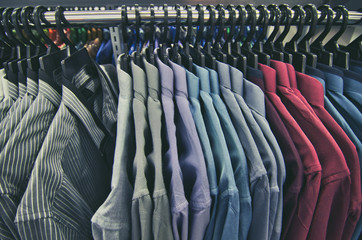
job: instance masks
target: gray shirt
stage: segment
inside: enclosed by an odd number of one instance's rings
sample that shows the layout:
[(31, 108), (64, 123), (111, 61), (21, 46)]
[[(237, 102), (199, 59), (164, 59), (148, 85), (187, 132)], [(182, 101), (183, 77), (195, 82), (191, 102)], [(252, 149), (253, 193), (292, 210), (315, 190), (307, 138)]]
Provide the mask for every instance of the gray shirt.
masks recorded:
[(150, 180), (154, 180), (153, 185), (154, 187), (152, 195), (153, 203), (154, 207), (152, 219), (152, 230), (154, 239), (173, 239), (171, 220), (171, 214), (169, 201), (164, 181), (163, 173), (162, 142), (161, 138), (162, 118), (162, 106), (160, 100), (160, 86), (158, 69), (153, 65), (147, 62), (145, 58), (143, 58), (147, 80), (148, 89), (147, 108), (148, 117), (152, 141), (152, 152), (147, 157), (149, 163), (154, 171)]
[(153, 205), (147, 181), (151, 178), (147, 156), (152, 152), (152, 142), (149, 130), (146, 103), (147, 96), (146, 81), (146, 76), (144, 71), (131, 60), (131, 65), (133, 80), (133, 88), (134, 92), (133, 103), (133, 111), (135, 131), (136, 151), (133, 163), (133, 172), (134, 190), (133, 194), (131, 215), (132, 219), (132, 239), (152, 239), (152, 223)]
[(220, 62), (217, 62), (217, 66), (220, 83), (220, 88), (223, 99), (229, 111), (232, 122), (239, 137), (239, 139), (244, 149), (248, 163), (249, 171), (249, 176), (250, 192), (252, 199), (252, 207), (253, 211), (252, 220), (249, 231), (248, 239), (268, 239), (269, 217), (270, 192), (268, 176), (254, 140), (244, 117), (232, 91), (231, 90), (231, 85), (229, 65), (224, 64)]
[(134, 157), (135, 149), (134, 128), (132, 108), (133, 90), (133, 84), (131, 76), (120, 68), (120, 59), (122, 55), (118, 58), (117, 65), (117, 71), (119, 87), (119, 94), (117, 116), (117, 130), (116, 143), (112, 173), (111, 191), (106, 200), (95, 213), (92, 218), (92, 234), (94, 239), (98, 240), (102, 239), (106, 240), (120, 239), (122, 238), (127, 239), (131, 239), (131, 211), (133, 188), (129, 180), (131, 175), (128, 170), (130, 169)]

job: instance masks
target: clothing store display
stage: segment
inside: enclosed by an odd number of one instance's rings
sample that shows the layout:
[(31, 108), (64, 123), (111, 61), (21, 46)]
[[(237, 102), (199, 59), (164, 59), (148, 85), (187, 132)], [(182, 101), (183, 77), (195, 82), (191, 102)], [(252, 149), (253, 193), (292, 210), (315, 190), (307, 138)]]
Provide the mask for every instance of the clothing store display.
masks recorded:
[[(361, 36), (354, 37), (359, 31), (344, 34), (347, 27), (360, 28), (362, 13), (348, 10), (342, 5), (332, 8), (328, 4), (317, 8), (313, 4), (290, 6), (278, 3), (267, 6), (240, 5), (174, 6), (134, 5), (110, 6), (100, 6), (45, 6), (10, 8), (0, 7), (0, 239), (125, 240), (280, 240), (358, 240), (362, 233), (362, 61)], [(322, 38), (329, 34), (334, 36), (326, 43)], [(290, 28), (296, 28), (295, 36), (289, 36)], [(319, 27), (325, 31), (314, 39)], [(335, 24), (339, 29), (335, 34), (330, 30)]]

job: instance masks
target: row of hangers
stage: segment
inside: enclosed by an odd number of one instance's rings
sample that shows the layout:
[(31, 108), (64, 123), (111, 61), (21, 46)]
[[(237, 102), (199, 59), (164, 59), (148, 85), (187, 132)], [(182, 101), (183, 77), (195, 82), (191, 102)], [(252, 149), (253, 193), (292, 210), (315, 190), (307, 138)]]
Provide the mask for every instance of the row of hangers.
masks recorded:
[[(205, 8), (200, 4), (196, 6), (199, 16), (196, 24), (197, 30), (195, 42), (192, 37), (193, 27), (191, 6), (186, 6), (187, 14), (186, 26), (188, 30), (184, 39), (180, 39), (181, 19), (181, 6), (176, 4), (175, 9), (177, 13), (176, 20), (174, 24), (176, 29), (174, 38), (169, 37), (169, 23), (166, 3), (163, 7), (165, 17), (162, 23), (154, 22), (154, 6), (150, 5), (151, 20), (147, 23), (142, 25), (142, 20), (139, 13), (139, 6), (135, 4), (136, 21), (132, 26), (135, 30), (135, 62), (141, 65), (140, 56), (140, 28), (143, 28), (145, 33), (144, 42), (148, 42), (146, 57), (150, 62), (154, 64), (155, 28), (158, 23), (162, 31), (160, 41), (161, 42), (158, 54), (162, 61), (166, 62), (168, 58), (178, 63), (182, 63), (186, 68), (191, 69), (193, 62), (201, 66), (205, 66), (215, 69), (216, 60), (227, 63), (245, 72), (246, 66), (257, 67), (258, 62), (269, 65), (270, 59), (280, 60), (293, 64), (297, 70), (303, 72), (306, 65), (314, 66), (319, 62), (332, 66), (337, 65), (348, 69), (349, 57), (354, 59), (361, 60), (362, 43), (362, 36), (360, 36), (347, 46), (342, 48), (336, 43), (346, 29), (348, 22), (348, 10), (341, 5), (332, 10), (330, 6), (324, 5), (318, 8), (322, 15), (318, 18), (317, 9), (313, 4), (309, 4), (304, 7), (297, 5), (292, 8), (285, 4), (278, 6), (274, 4), (267, 6), (261, 5), (256, 8), (251, 4), (244, 6), (240, 5), (236, 6), (229, 5), (225, 8), (222, 4), (215, 6), (209, 5)], [(52, 27), (43, 14), (48, 10), (42, 6), (37, 7), (9, 8), (0, 8), (1, 23), (0, 28), (0, 61), (6, 69), (25, 71), (26, 67), (34, 69), (39, 68), (39, 57), (46, 55), (51, 55), (60, 51), (57, 45), (44, 32), (44, 28)], [(71, 27), (64, 15), (64, 7), (58, 6), (55, 11), (56, 26), (62, 41), (66, 44), (67, 54), (70, 55), (76, 51), (74, 44), (64, 33), (64, 27)], [(122, 34), (124, 54), (121, 60), (123, 70), (129, 70), (129, 51), (127, 34)], [(121, 13), (122, 17), (121, 26), (122, 33), (126, 33), (130, 25), (127, 19), (127, 6), (121, 6)], [(338, 22), (342, 18), (341, 28), (326, 44), (322, 43), (333, 25)], [(326, 19), (326, 25), (324, 30), (313, 43), (309, 44), (310, 39), (314, 36), (317, 24)], [(297, 31), (290, 41), (283, 45), (284, 40), (288, 33), (292, 24), (297, 24)], [(257, 26), (262, 26), (262, 31), (256, 42), (252, 44)], [(274, 23), (274, 29), (271, 35), (265, 40), (269, 23)], [(305, 23), (309, 23), (310, 27), (306, 34), (299, 42)], [(286, 25), (283, 31), (277, 39), (275, 39), (281, 24)], [(204, 22), (204, 11), (209, 11), (209, 20)], [(248, 24), (250, 29), (245, 38), (243, 29)], [(34, 26), (38, 33), (36, 37), (31, 30)], [(225, 20), (225, 11), (229, 12), (229, 20)], [(229, 32), (225, 33), (225, 26), (229, 26)], [(204, 37), (203, 30), (207, 27), (207, 33)], [(214, 17), (217, 10), (218, 18)], [(257, 18), (257, 9), (260, 13)], [(332, 17), (335, 10), (336, 16)], [(12, 34), (14, 29), (17, 34)], [(182, 47), (178, 44), (182, 41)]]
[[(250, 4), (245, 6), (237, 6), (229, 5), (225, 8), (220, 4), (216, 6), (208, 5), (205, 10), (209, 12), (209, 21), (205, 22), (203, 17), (205, 9), (201, 4), (196, 6), (199, 16), (196, 25), (198, 29), (194, 43), (191, 37), (193, 25), (192, 20), (192, 6), (186, 6), (187, 14), (186, 26), (188, 31), (184, 40), (180, 39), (181, 20), (180, 5), (174, 6), (177, 13), (175, 24), (176, 29), (174, 39), (169, 38), (169, 24), (166, 3), (163, 7), (165, 19), (160, 25), (162, 31), (160, 48), (158, 54), (163, 62), (167, 62), (168, 58), (178, 63), (182, 63), (187, 69), (191, 69), (193, 63), (215, 69), (216, 60), (232, 65), (245, 73), (247, 65), (256, 69), (258, 63), (269, 65), (271, 59), (292, 63), (298, 71), (304, 72), (306, 64), (316, 68), (317, 62), (329, 65), (336, 65), (348, 69), (350, 57), (362, 61), (362, 36), (360, 36), (347, 46), (343, 48), (339, 46), (338, 41), (346, 29), (348, 22), (348, 10), (343, 6), (338, 6), (333, 9), (328, 5), (323, 5), (317, 9), (322, 12), (319, 18), (316, 6), (312, 4), (304, 6), (297, 5), (291, 8), (286, 3), (279, 6), (272, 4), (267, 7), (263, 5), (256, 7)], [(155, 39), (153, 35), (155, 23), (152, 19), (154, 15), (153, 5), (150, 5), (151, 21), (145, 25), (145, 41), (149, 41), (146, 57), (150, 62), (154, 62), (153, 48)], [(134, 57), (136, 63), (140, 63), (139, 30), (142, 26), (139, 11), (139, 5), (134, 6), (136, 18), (133, 27), (136, 33), (136, 48)], [(124, 55), (121, 60), (124, 70), (129, 69), (128, 58), (128, 35), (123, 33)], [(122, 6), (121, 10), (122, 20), (121, 27), (123, 32), (127, 32), (128, 23), (127, 18), (127, 6)], [(325, 45), (323, 41), (333, 27), (342, 18), (339, 30)], [(324, 30), (311, 45), (310, 41), (316, 32), (317, 25), (326, 19), (326, 24)], [(292, 24), (297, 24), (297, 32), (284, 46), (283, 42), (289, 31)], [(263, 30), (253, 45), (252, 42), (258, 25)], [(267, 29), (270, 23), (274, 23), (274, 30), (266, 40)], [(305, 36), (300, 40), (306, 22), (311, 26)], [(251, 28), (245, 38), (243, 30), (247, 23)], [(286, 26), (277, 39), (275, 39), (281, 24)], [(203, 30), (205, 26), (209, 27), (205, 38), (203, 34)], [(229, 20), (225, 20), (225, 11), (229, 11)], [(225, 33), (225, 27), (229, 25), (229, 32)], [(215, 18), (215, 11), (218, 11), (218, 19)], [(234, 32), (237, 26), (239, 29), (238, 33)], [(257, 19), (257, 9), (260, 13)], [(183, 44), (180, 48), (179, 40)], [(295, 13), (292, 18), (292, 9)], [(332, 17), (335, 10), (336, 16)], [(166, 48), (171, 48), (167, 53)], [(236, 18), (236, 12), (238, 12), (238, 18)], [(202, 44), (202, 37), (205, 43)], [(224, 36), (223, 44), (221, 40)]]

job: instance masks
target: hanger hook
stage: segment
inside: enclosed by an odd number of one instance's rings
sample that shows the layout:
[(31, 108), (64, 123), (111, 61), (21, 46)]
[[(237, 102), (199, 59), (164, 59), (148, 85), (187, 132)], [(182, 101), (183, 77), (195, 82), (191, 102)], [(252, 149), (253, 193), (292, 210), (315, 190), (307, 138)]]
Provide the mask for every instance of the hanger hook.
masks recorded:
[(269, 23), (269, 12), (266, 6), (264, 5), (260, 5), (256, 8), (259, 10), (260, 17), (259, 18), (259, 24), (261, 24), (263, 28), (262, 31), (261, 35), (258, 37), (257, 42), (263, 42), (266, 36)]
[(75, 51), (75, 47), (74, 45), (67, 37), (64, 33), (64, 30), (62, 24), (63, 23), (67, 26), (69, 26), (70, 25), (68, 21), (66, 19), (64, 15), (65, 8), (61, 6), (57, 6), (55, 12), (56, 25), (58, 30), (58, 32), (62, 40), (65, 44), (69, 46), (72, 51)]
[(197, 31), (196, 38), (196, 44), (200, 44), (201, 39), (203, 34), (204, 26), (204, 9), (202, 4), (197, 4), (196, 9), (197, 10), (199, 15), (198, 18), (197, 23), (199, 30)]
[(346, 29), (348, 24), (348, 11), (344, 6), (340, 5), (332, 9), (336, 12), (336, 16), (333, 21), (333, 24), (340, 20), (341, 15), (342, 17), (342, 22), (341, 27), (337, 33), (327, 42), (326, 47), (334, 46), (338, 46), (337, 42), (340, 37), (342, 36)]
[(162, 36), (163, 40), (163, 43), (166, 44), (168, 37), (168, 8), (167, 4), (165, 4), (163, 5), (164, 17), (164, 22), (163, 37)]
[(45, 47), (41, 41), (37, 38), (34, 35), (31, 30), (31, 28), (29, 22), (30, 15), (33, 13), (34, 9), (34, 8), (30, 6), (27, 6), (23, 7), (20, 14), (21, 18), (21, 23), (23, 24), (23, 28), (27, 36), (30, 38), (34, 45), (35, 45), (38, 47), (42, 46), (40, 47), (44, 49), (45, 49)]
[(318, 16), (317, 9), (315, 5), (313, 4), (308, 4), (303, 7), (306, 13), (306, 22), (310, 21), (310, 27), (308, 33), (304, 36), (300, 42), (300, 45), (306, 46), (309, 41), (311, 38), (315, 33), (317, 24)]
[(175, 5), (176, 15), (176, 29), (175, 33), (174, 44), (176, 44), (177, 46), (179, 39), (180, 35), (179, 32), (180, 34), (181, 22), (181, 16), (180, 5), (178, 4)]
[(18, 36), (20, 38), (23, 43), (29, 46), (33, 46), (33, 45), (24, 35), (20, 27), (19, 20), (21, 9), (22, 8), (15, 8), (12, 13), (11, 16), (11, 21)]
[(270, 9), (271, 15), (270, 22), (273, 18), (274, 23), (274, 27), (273, 31), (270, 35), (268, 39), (266, 40), (265, 45), (270, 45), (273, 41), (277, 33), (278, 33), (281, 21), (281, 11), (276, 4), (272, 4), (268, 6), (269, 11)]
[(187, 28), (187, 32), (185, 41), (186, 43), (190, 43), (191, 42), (192, 28), (192, 10), (191, 5), (187, 5), (186, 7), (187, 13), (187, 22), (186, 20)]
[(239, 32), (236, 38), (235, 37), (235, 42), (241, 42), (243, 35), (245, 25), (247, 18), (247, 12), (244, 6), (242, 5), (238, 5), (236, 8), (236, 9), (239, 13), (239, 19), (238, 17), (239, 27)]
[(150, 10), (150, 14), (151, 18), (150, 19), (150, 23), (148, 24), (149, 28), (148, 30), (149, 32), (147, 33), (149, 42), (149, 44), (153, 46), (154, 44), (154, 37), (153, 37), (155, 21), (155, 17), (154, 4), (150, 4), (149, 8)]
[(124, 51), (123, 51), (126, 55), (127, 57), (128, 53), (128, 36), (127, 27), (128, 23), (127, 12), (127, 7), (124, 5), (122, 5), (121, 8), (121, 17), (122, 21), (121, 22), (121, 26), (123, 41)]
[(41, 25), (41, 22), (43, 22), (47, 24), (48, 25), (50, 25), (50, 23), (45, 19), (43, 13), (48, 10), (43, 6), (36, 6), (34, 9), (33, 13), (34, 23), (37, 31), (40, 36), (44, 39), (48, 46), (48, 50), (51, 47), (55, 48), (53, 49), (58, 49), (58, 48), (50, 38), (45, 34)]
[(222, 4), (218, 4), (216, 7), (216, 8), (218, 11), (218, 15), (219, 15), (217, 20), (218, 26), (218, 33), (215, 39), (215, 44), (220, 44), (222, 36), (223, 36), (225, 23), (225, 12), (224, 8)]
[(2, 14), (2, 24), (6, 33), (8, 37), (8, 39), (16, 45), (22, 45), (22, 44), (13, 34), (10, 24), (11, 24), (10, 20), (12, 13), (14, 9), (15, 8), (5, 8)]
[(287, 4), (283, 4), (279, 6), (279, 8), (281, 11), (283, 18), (283, 22), (285, 23), (285, 27), (283, 31), (277, 39), (276, 42), (278, 43), (282, 43), (288, 33), (289, 32), (292, 20), (292, 12), (288, 5)]
[(139, 50), (140, 36), (140, 31), (141, 19), (139, 9), (139, 5), (137, 4), (134, 5), (135, 9), (135, 22), (136, 38), (136, 49)]
[(229, 13), (230, 30), (229, 34), (227, 34), (226, 42), (232, 43), (232, 39), (235, 33), (236, 17), (235, 19), (236, 12), (235, 8), (233, 4), (229, 4), (227, 7), (227, 9)]
[(208, 4), (207, 9), (209, 12), (209, 21), (210, 28), (209, 28), (206, 40), (206, 42), (212, 43), (213, 39), (213, 37), (215, 29), (215, 7), (213, 5), (209, 5)]
[(255, 7), (251, 4), (248, 4), (246, 7), (246, 8), (248, 15), (248, 21), (250, 24), (250, 31), (247, 35), (247, 37), (243, 45), (245, 44), (249, 45), (251, 41), (253, 38), (254, 34), (256, 30), (256, 11)]
[[(302, 6), (300, 5), (296, 5), (294, 6), (293, 6), (292, 10), (294, 10), (295, 15), (294, 13), (293, 21), (291, 22), (296, 22), (298, 23), (297, 30), (296, 34), (293, 37), (290, 42), (295, 42), (301, 37), (303, 30), (303, 29), (305, 22), (306, 14)], [(298, 20), (299, 18), (299, 22)]]

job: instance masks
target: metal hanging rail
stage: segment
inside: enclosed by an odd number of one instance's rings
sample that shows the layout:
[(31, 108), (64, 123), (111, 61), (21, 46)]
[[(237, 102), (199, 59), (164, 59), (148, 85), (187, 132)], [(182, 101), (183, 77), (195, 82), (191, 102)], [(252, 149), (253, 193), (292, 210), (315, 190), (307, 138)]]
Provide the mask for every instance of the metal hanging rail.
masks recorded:
[[(81, 25), (88, 24), (105, 25), (110, 26), (119, 24), (121, 21), (121, 10), (93, 10), (89, 11), (65, 11), (64, 15), (68, 22), (72, 25)], [(348, 22), (350, 24), (361, 23), (362, 17), (362, 13), (355, 11), (349, 11)], [(154, 18), (156, 22), (160, 22), (164, 21), (164, 11), (160, 8), (155, 7), (154, 14), (155, 14)], [(142, 22), (146, 22), (151, 19), (151, 11), (148, 9), (144, 10), (140, 10), (140, 17)], [(56, 24), (55, 17), (55, 11), (48, 11), (44, 13), (45, 19), (52, 24)], [(127, 18), (129, 22), (134, 22), (136, 18), (134, 7), (127, 10)], [(174, 22), (177, 16), (176, 10), (169, 8), (168, 11), (168, 19), (170, 22)], [(181, 8), (181, 21), (185, 22), (187, 18), (187, 11)], [(195, 23), (198, 19), (198, 11), (193, 8), (192, 13), (192, 18)], [(204, 20), (206, 23), (209, 19), (209, 13), (205, 8), (204, 15)], [(229, 11), (225, 8), (225, 19), (228, 20), (229, 18)], [(215, 10), (215, 16), (217, 20), (218, 12), (219, 11)], [(236, 18), (240, 17), (238, 11), (236, 11)], [(318, 17), (321, 17), (321, 12), (318, 10)], [(256, 9), (257, 17), (259, 16), (259, 11)]]

